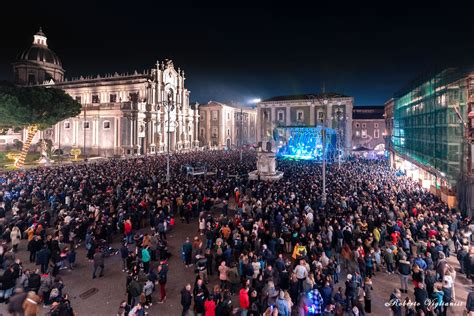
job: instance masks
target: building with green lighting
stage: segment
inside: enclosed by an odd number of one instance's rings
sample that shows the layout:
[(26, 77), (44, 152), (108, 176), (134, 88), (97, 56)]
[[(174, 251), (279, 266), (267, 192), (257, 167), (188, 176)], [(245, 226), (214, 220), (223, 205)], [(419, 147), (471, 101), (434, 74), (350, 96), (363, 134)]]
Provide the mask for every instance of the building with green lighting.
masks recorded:
[(410, 177), (419, 182), (424, 187), (439, 195), (453, 207), (457, 206), (464, 211), (470, 213), (474, 207), (473, 161), (472, 157), (473, 151), (472, 138), (474, 134), (473, 116), (474, 94), (474, 72), (452, 68), (448, 68), (432, 74), (421, 77), (396, 94), (392, 104), (393, 108), (393, 124), (390, 137), (391, 164), (395, 168), (403, 170)]

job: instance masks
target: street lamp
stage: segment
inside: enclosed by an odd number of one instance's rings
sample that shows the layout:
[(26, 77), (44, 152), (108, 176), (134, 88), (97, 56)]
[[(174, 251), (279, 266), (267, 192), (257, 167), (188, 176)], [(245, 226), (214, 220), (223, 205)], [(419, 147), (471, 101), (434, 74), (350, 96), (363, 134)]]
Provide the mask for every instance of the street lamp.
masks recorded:
[(341, 160), (342, 134), (342, 130), (341, 125), (343, 118), (343, 114), (340, 108), (339, 107), (336, 113), (337, 123), (337, 147), (338, 163), (338, 167), (340, 170)]
[(170, 180), (170, 122), (171, 118), (170, 116), (175, 107), (172, 94), (168, 91), (167, 101), (162, 101), (162, 103), (163, 107), (167, 114), (167, 169), (166, 180), (168, 184)]
[[(326, 120), (327, 116), (325, 114), (323, 121), (322, 132), (321, 130), (322, 139), (323, 145), (322, 143), (323, 148), (322, 159), (323, 159), (322, 168), (323, 185), (321, 198), (321, 202), (323, 206), (325, 205), (327, 200), (326, 187)], [(328, 99), (323, 98), (323, 101), (322, 99), (314, 95), (311, 95), (313, 99), (313, 101), (316, 100), (327, 110)]]

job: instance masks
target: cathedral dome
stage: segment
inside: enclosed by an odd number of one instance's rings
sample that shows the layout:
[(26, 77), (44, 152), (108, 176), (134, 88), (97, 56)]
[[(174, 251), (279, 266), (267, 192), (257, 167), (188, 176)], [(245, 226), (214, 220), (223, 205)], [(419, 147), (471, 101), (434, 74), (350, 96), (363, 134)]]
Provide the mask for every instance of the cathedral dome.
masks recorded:
[(44, 63), (48, 64), (55, 65), (62, 68), (61, 62), (57, 55), (50, 49), (48, 47), (47, 43), (47, 39), (45, 35), (40, 28), (39, 32), (35, 34), (32, 46), (21, 53), (17, 56), (17, 61), (30, 61)]

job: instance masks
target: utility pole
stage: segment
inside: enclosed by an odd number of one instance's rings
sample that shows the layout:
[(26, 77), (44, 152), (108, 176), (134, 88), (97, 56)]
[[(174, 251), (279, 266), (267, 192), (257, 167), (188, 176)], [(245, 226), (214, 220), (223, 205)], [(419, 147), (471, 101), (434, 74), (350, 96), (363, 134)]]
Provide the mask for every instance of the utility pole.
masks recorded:
[(241, 105), (240, 120), (240, 162), (242, 162), (243, 158), (243, 110)]
[(323, 184), (321, 200), (322, 204), (325, 205), (327, 200), (326, 193), (326, 123), (324, 123), (323, 128), (321, 133), (323, 140), (323, 162), (322, 166)]
[(83, 152), (86, 163), (87, 162), (86, 147), (86, 112), (87, 106), (88, 105), (84, 104), (84, 111), (83, 128)]

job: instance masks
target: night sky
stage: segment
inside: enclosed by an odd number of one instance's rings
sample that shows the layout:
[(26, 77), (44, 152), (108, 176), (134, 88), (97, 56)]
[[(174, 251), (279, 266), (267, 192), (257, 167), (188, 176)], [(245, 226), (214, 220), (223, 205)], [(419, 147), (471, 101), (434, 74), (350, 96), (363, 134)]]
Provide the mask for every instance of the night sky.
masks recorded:
[[(191, 93), (191, 100), (203, 103), (211, 100), (245, 102), (253, 98), (265, 98), (279, 95), (320, 92), (324, 84), (326, 91), (343, 93), (354, 97), (356, 105), (381, 105), (398, 90), (421, 73), (447, 65), (474, 64), (474, 26), (472, 5), (432, 1), (422, 4), (404, 4), (398, 1), (378, 1), (384, 5), (365, 6), (355, 0), (351, 6), (335, 0), (333, 5), (308, 6), (296, 1), (286, 2), (285, 6), (255, 1), (260, 7), (243, 7), (243, 2), (222, 2), (220, 7), (204, 7), (185, 2), (176, 7), (166, 7), (159, 1), (150, 2), (134, 1), (102, 1), (98, 4), (67, 1), (57, 4), (47, 1), (37, 1), (31, 6), (24, 2), (17, 1), (17, 5), (1, 12), (0, 79), (12, 80), (11, 64), (19, 52), (29, 47), (33, 35), (41, 25), (48, 38), (49, 47), (57, 53), (66, 69), (66, 77), (141, 70), (152, 67), (156, 61), (171, 57), (175, 66), (184, 70), (187, 78), (186, 84)], [(223, 3), (242, 4), (240, 7), (222, 7)]]

